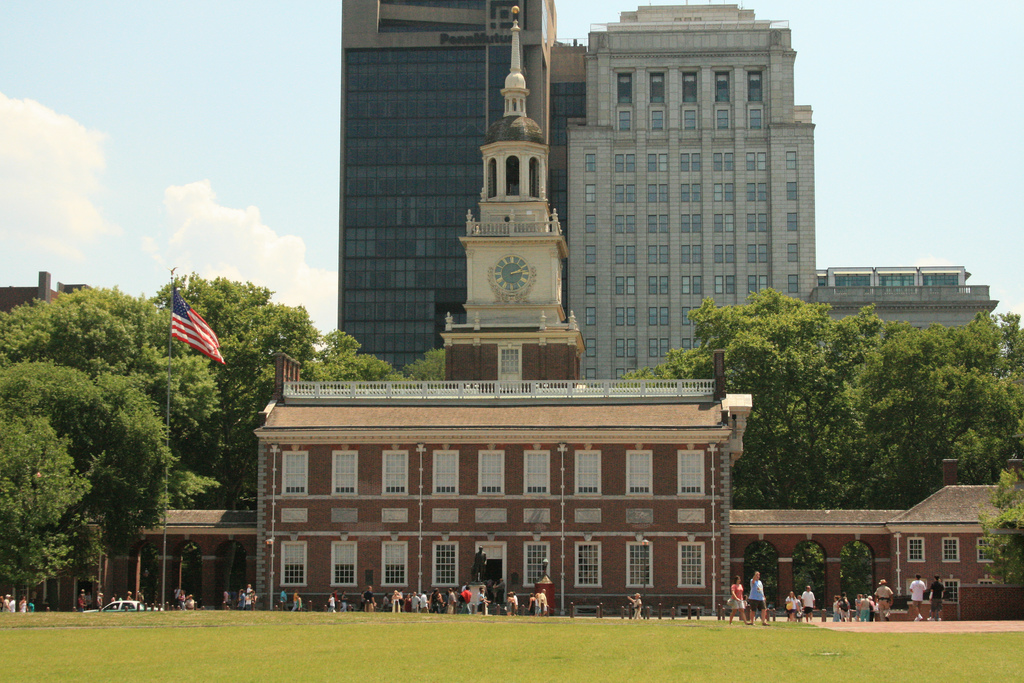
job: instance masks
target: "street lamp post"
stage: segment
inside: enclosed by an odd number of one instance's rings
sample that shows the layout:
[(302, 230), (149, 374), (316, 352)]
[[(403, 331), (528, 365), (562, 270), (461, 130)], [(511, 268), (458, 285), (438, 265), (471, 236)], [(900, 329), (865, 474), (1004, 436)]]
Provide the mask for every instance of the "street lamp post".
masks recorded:
[(270, 447), (272, 454), (272, 478), (271, 501), (271, 530), (270, 537), (265, 541), (270, 553), (269, 574), (268, 603), (268, 610), (273, 611), (275, 567), (276, 494), (277, 455), (279, 451), (278, 444), (272, 444)]

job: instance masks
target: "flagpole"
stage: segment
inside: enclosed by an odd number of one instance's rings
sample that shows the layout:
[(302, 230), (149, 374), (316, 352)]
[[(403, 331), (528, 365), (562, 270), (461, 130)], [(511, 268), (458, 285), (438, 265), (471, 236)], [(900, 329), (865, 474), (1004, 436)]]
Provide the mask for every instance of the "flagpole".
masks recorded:
[[(170, 294), (171, 302), (169, 319), (167, 396), (166, 403), (166, 445), (169, 455), (170, 449), (170, 422), (171, 400), (171, 383), (173, 339), (172, 335), (173, 321), (173, 300), (175, 284), (174, 277), (176, 267), (170, 269), (172, 289)], [(166, 608), (166, 573), (167, 551), (167, 511), (169, 506), (168, 491), (168, 463), (165, 459), (164, 486), (163, 537), (161, 580), (161, 596), (160, 603), (162, 608)]]

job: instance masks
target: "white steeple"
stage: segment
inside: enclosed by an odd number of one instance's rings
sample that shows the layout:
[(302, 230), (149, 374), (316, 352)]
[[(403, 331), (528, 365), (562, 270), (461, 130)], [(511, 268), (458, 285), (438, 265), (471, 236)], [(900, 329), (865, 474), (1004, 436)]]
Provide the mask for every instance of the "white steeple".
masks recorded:
[[(505, 87), (501, 92), (505, 98), (505, 105), (504, 116), (526, 116), (526, 98), (529, 94), (521, 67), (520, 28), (517, 20), (514, 20), (512, 29), (511, 65), (510, 72), (505, 81)], [(518, 15), (519, 7), (515, 5), (512, 9), (513, 15)]]

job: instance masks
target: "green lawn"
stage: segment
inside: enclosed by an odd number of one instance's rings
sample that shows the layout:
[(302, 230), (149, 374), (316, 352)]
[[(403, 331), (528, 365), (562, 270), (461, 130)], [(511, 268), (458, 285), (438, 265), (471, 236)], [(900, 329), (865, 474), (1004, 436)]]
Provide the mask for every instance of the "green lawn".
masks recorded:
[(462, 616), (200, 612), (192, 613), (1, 615), (0, 650), (4, 653), (3, 680), (177, 681), (370, 680), (407, 681), (433, 680), (460, 681), (642, 680), (807, 681), (826, 683), (839, 680), (906, 681), (1020, 681), (1024, 664), (1024, 634), (901, 634), (845, 633), (779, 622), (767, 627), (727, 626), (717, 621), (658, 620), (631, 622), (618, 619), (550, 619)]

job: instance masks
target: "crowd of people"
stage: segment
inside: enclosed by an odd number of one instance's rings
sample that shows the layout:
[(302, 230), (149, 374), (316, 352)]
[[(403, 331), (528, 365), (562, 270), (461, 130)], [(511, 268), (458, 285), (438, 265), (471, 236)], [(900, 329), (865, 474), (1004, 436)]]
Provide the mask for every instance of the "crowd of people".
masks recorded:
[(4, 612), (13, 613), (17, 612), (24, 613), (35, 612), (35, 607), (34, 603), (29, 601), (27, 596), (23, 595), (20, 600), (17, 600), (9, 594), (0, 597), (0, 613)]
[[(844, 593), (834, 595), (832, 605), (833, 622), (866, 621), (889, 621), (895, 595), (885, 579), (881, 579), (873, 594), (859, 594), (852, 600)], [(727, 604), (730, 610), (729, 623), (737, 616), (747, 625), (751, 625), (760, 618), (761, 625), (768, 625), (768, 607), (765, 601), (764, 587), (759, 572), (755, 572), (745, 600), (745, 588), (739, 575), (735, 577)], [(938, 575), (929, 587), (918, 574), (910, 586), (910, 612), (916, 622), (924, 619), (921, 607), (927, 593), (930, 600), (930, 620), (941, 621), (942, 605), (945, 588)], [(816, 604), (816, 598), (809, 584), (799, 597), (791, 590), (785, 598), (787, 621), (811, 621)]]
[(518, 615), (523, 607), (527, 614), (548, 615), (548, 604), (547, 595), (541, 591), (531, 594), (527, 603), (521, 604), (519, 596), (513, 591), (506, 592), (504, 581), (488, 581), (478, 587), (475, 595), (468, 584), (464, 584), (460, 589), (450, 588), (446, 591), (434, 588), (429, 596), (425, 592), (411, 591), (403, 593), (399, 588), (383, 594), (379, 603), (372, 586), (368, 586), (359, 598), (358, 606), (349, 602), (345, 593), (338, 595), (336, 591), (327, 598), (327, 612), (344, 611), (360, 608), (365, 612), (399, 612), (449, 614)]

